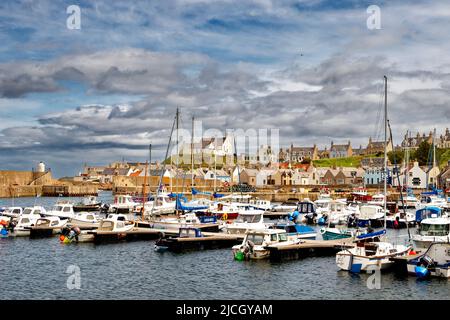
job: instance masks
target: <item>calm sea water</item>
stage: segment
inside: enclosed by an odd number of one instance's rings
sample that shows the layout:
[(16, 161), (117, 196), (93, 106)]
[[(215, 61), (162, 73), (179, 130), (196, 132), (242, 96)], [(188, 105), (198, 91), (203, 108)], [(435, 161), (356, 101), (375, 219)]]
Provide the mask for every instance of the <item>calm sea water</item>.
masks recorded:
[[(309, 258), (278, 263), (265, 261), (235, 262), (230, 249), (193, 252), (179, 254), (167, 253), (158, 253), (153, 250), (154, 241), (144, 241), (96, 245), (87, 243), (81, 244), (64, 245), (55, 237), (44, 239), (12, 238), (0, 239), (0, 299), (303, 299), (448, 299), (450, 295), (450, 281), (443, 279), (435, 279), (420, 281), (413, 277), (395, 275), (391, 273), (381, 275), (381, 289), (370, 289), (366, 286), (369, 275), (354, 275), (339, 270), (336, 265), (334, 256)], [(66, 285), (70, 275), (66, 271), (70, 265), (79, 266), (81, 273), (81, 288), (69, 290)], [(51, 207), (58, 198), (21, 198), (14, 201), (16, 205), (25, 206), (36, 204)], [(11, 199), (0, 199), (0, 206), (11, 206)], [(397, 231), (391, 230), (390, 236), (405, 235), (405, 230)], [(111, 200), (111, 195), (106, 193), (99, 197), (103, 200)], [(75, 202), (79, 198), (72, 198)]]

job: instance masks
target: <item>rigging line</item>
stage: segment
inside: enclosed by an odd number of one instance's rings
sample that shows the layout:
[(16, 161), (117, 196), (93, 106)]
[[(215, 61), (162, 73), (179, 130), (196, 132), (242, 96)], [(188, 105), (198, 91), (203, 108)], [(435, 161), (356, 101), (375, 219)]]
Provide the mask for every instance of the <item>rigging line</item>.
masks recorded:
[[(400, 184), (400, 179), (399, 170), (397, 166), (396, 157), (395, 151), (394, 153), (393, 151), (394, 169), (396, 172), (398, 185), (400, 186), (400, 197), (403, 209), (405, 222), (407, 229), (409, 241), (411, 241), (411, 237), (408, 220), (407, 221), (407, 216), (405, 203), (403, 195), (403, 188)], [(388, 124), (390, 139), (393, 144), (393, 137), (390, 122), (388, 119)], [(387, 197), (386, 196), (385, 201), (387, 201)], [(406, 176), (406, 172), (405, 170), (405, 174)]]

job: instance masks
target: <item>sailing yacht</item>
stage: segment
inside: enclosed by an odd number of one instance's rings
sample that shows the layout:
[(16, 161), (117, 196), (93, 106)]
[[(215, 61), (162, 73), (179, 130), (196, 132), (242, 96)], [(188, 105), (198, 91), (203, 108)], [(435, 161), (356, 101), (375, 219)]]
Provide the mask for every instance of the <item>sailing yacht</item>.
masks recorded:
[[(340, 269), (358, 273), (362, 271), (382, 270), (394, 265), (390, 258), (407, 255), (412, 247), (403, 245), (396, 245), (386, 241), (382, 241), (386, 233), (386, 214), (387, 204), (384, 200), (384, 229), (380, 231), (357, 236), (354, 247), (349, 249), (344, 249), (336, 254), (336, 264)], [(384, 80), (385, 95), (384, 108), (384, 127), (385, 135), (384, 158), (384, 171), (387, 172), (387, 136), (388, 132), (387, 107), (387, 78), (385, 75)], [(385, 173), (384, 186), (384, 197), (387, 193), (387, 178)]]

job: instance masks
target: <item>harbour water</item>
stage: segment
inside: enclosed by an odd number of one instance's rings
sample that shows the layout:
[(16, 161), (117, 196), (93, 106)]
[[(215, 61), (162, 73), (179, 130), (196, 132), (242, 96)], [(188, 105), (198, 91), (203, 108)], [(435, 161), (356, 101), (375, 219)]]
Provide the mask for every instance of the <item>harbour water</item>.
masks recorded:
[[(370, 289), (371, 275), (357, 275), (338, 270), (334, 256), (306, 258), (302, 260), (288, 261), (277, 263), (266, 261), (251, 261), (239, 262), (234, 260), (230, 249), (191, 252), (178, 254), (168, 252), (160, 253), (154, 251), (154, 241), (143, 241), (96, 245), (89, 243), (65, 245), (60, 243), (57, 237), (44, 239), (10, 238), (0, 238), (0, 299), (196, 299), (293, 299), (297, 300), (322, 299), (448, 299), (450, 292), (450, 282), (446, 279), (418, 280), (414, 277), (386, 273), (381, 275), (380, 289)], [(26, 206), (37, 204), (50, 208), (58, 198), (20, 198), (14, 200), (15, 205)], [(69, 289), (66, 284), (72, 273), (65, 273), (72, 264), (80, 268), (81, 289)], [(389, 236), (394, 237), (399, 236), (405, 240), (406, 230), (389, 230)], [(99, 199), (103, 201), (111, 201), (111, 193), (102, 193)], [(13, 203), (11, 199), (0, 199), (0, 206), (9, 206)], [(70, 198), (75, 201), (80, 199)]]

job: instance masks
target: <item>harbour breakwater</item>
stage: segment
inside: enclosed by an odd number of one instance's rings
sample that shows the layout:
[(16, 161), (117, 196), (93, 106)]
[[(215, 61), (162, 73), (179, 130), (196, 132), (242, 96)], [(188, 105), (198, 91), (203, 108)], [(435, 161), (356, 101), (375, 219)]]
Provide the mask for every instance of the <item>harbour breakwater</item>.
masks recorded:
[(59, 181), (53, 178), (50, 171), (43, 172), (25, 171), (0, 171), (0, 197), (4, 198), (21, 197), (50, 196), (72, 196), (97, 195), (98, 191), (98, 186), (93, 184), (75, 184)]

